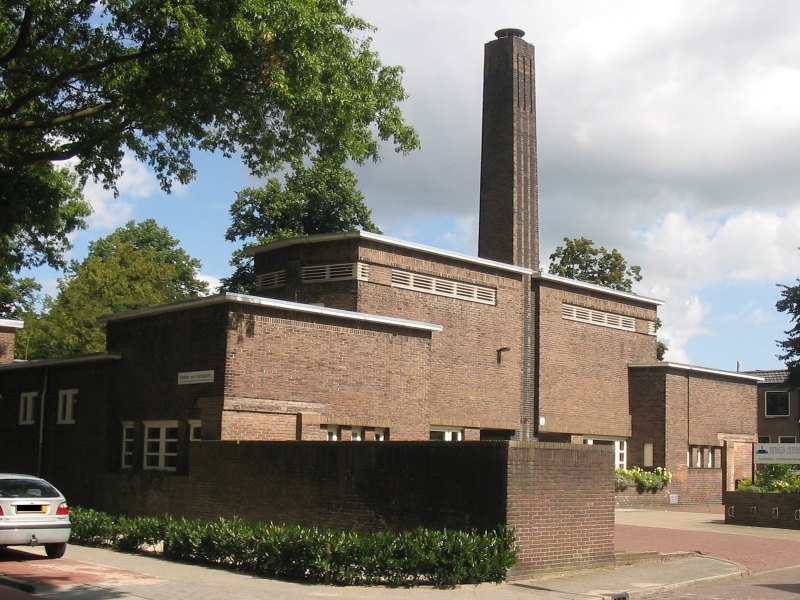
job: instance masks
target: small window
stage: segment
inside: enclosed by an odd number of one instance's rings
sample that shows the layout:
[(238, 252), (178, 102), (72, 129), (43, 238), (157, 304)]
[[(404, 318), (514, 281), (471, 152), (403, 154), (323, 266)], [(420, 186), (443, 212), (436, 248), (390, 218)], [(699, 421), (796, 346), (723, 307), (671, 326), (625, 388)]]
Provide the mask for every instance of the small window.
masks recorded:
[(363, 435), (363, 431), (361, 427), (353, 427), (351, 430), (351, 435), (350, 437), (351, 441), (361, 441), (364, 439)]
[(134, 427), (132, 422), (122, 422), (123, 430), (122, 441), (122, 463), (121, 465), (123, 469), (128, 469), (133, 467), (133, 456), (134, 434)]
[(177, 421), (166, 421), (162, 422), (145, 422), (145, 440), (144, 469), (151, 470), (165, 470), (174, 471), (177, 467), (178, 433)]
[(463, 429), (457, 428), (449, 428), (437, 427), (430, 430), (430, 441), (463, 441), (464, 437)]
[(77, 402), (78, 390), (74, 389), (75, 390), (63, 390), (59, 391), (58, 402), (57, 424), (74, 424), (74, 407)]
[(338, 441), (341, 439), (341, 435), (339, 426), (335, 425), (328, 425), (325, 427), (327, 434), (326, 432), (327, 438), (326, 436), (327, 441)]
[(781, 443), (792, 443), (792, 444), (796, 443), (796, 436), (779, 436), (778, 442)]
[(202, 425), (200, 420), (189, 420), (190, 432), (190, 441), (202, 441)]
[(758, 439), (758, 443), (769, 443), (772, 441), (771, 440), (770, 436), (759, 436)]
[(388, 437), (389, 430), (384, 428), (375, 428), (374, 433), (374, 441), (387, 441)]
[(19, 425), (34, 424), (34, 407), (36, 399), (38, 396), (38, 392), (30, 392), (21, 394), (20, 400)]
[(616, 468), (627, 469), (627, 444), (626, 440), (609, 438), (585, 438), (584, 443), (588, 445), (596, 445), (613, 446), (614, 450), (614, 460)]
[(653, 443), (644, 443), (643, 450), (643, 467), (653, 467)]
[(789, 396), (788, 392), (782, 391), (784, 392), (766, 392), (765, 397), (765, 415), (768, 417), (786, 417), (790, 416)]

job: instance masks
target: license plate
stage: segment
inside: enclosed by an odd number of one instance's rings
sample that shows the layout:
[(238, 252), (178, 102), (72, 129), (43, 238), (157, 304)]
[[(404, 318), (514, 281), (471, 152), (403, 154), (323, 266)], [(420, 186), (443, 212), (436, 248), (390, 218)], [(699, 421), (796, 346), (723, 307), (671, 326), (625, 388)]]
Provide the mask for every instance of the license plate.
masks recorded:
[(46, 506), (42, 505), (18, 505), (16, 508), (17, 515), (22, 513), (26, 514), (35, 513), (46, 513)]

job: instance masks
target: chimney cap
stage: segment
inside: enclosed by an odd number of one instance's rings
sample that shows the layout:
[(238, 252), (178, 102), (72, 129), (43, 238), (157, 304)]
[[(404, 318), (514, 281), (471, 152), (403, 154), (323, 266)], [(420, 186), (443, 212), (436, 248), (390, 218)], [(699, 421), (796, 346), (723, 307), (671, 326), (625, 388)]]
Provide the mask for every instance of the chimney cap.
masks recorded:
[(512, 28), (504, 28), (506, 29), (501, 29), (495, 32), (495, 36), (499, 39), (499, 38), (510, 37), (516, 37), (523, 38), (525, 34), (524, 30)]

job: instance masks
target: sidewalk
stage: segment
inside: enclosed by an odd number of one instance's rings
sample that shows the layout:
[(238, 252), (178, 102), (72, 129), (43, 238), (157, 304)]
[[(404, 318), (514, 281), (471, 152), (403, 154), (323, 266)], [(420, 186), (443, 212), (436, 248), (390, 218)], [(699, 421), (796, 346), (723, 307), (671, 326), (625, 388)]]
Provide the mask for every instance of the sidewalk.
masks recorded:
[[(704, 554), (679, 558), (659, 557), (648, 562), (599, 571), (546, 576), (521, 582), (467, 586), (447, 591), (424, 588), (403, 589), (315, 586), (271, 580), (223, 570), (92, 548), (70, 546), (65, 558), (57, 561), (46, 560), (40, 549), (0, 550), (0, 573), (33, 583), (40, 597), (83, 600), (142, 598), (154, 600), (261, 599), (328, 597), (347, 599), (461, 599), (500, 600), (590, 598), (608, 598), (625, 591), (633, 598), (692, 584), (696, 582), (740, 578), (748, 572), (765, 571), (780, 567), (800, 566), (800, 532), (722, 525), (721, 506), (719, 514), (676, 511), (617, 511), (617, 551), (699, 551)], [(0, 600), (26, 597), (4, 595), (6, 588), (0, 585)]]

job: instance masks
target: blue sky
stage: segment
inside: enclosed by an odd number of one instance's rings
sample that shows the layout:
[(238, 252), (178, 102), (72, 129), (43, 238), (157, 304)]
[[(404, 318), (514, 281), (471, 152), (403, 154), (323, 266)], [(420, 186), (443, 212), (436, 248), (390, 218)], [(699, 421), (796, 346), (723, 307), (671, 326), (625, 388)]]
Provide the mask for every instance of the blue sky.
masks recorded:
[[(376, 223), (388, 235), (472, 254), (477, 252), (477, 225), (483, 44), (501, 27), (520, 27), (536, 48), (537, 123), (539, 150), (541, 254), (544, 262), (563, 237), (591, 237), (598, 245), (618, 248), (630, 262), (641, 265), (644, 279), (634, 291), (667, 301), (660, 311), (669, 360), (727, 369), (780, 368), (775, 342), (789, 326), (788, 319), (775, 311), (779, 283), (793, 283), (800, 274), (800, 31), (800, 4), (788, 1), (668, 1), (656, 3), (633, 1), (423, 0), (355, 0), (352, 10), (377, 27), (372, 43), (385, 63), (403, 65), (409, 98), (403, 106), (407, 119), (421, 133), (422, 149), (405, 158), (385, 149), (383, 162), (355, 169)], [(127, 160), (118, 200), (91, 183), (85, 191), (95, 208), (89, 229), (74, 236), (74, 259), (85, 255), (87, 243), (132, 219), (156, 218), (203, 264), (202, 274), (213, 282), (231, 272), (227, 262), (235, 246), (224, 239), (230, 205), (239, 189), (259, 185), (237, 161), (200, 153), (194, 157), (198, 179), (166, 196), (145, 167)], [(52, 294), (58, 273), (42, 269), (35, 274)]]

